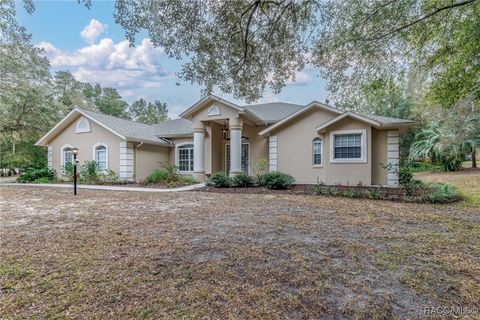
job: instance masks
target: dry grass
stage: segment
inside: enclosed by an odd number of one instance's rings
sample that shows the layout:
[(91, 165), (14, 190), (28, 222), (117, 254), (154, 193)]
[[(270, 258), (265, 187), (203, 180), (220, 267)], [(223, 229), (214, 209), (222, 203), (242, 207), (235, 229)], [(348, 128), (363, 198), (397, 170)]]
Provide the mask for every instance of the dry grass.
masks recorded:
[(0, 188), (0, 282), (1, 286), (0, 313), (2, 318), (150, 319), (163, 318), (200, 318), (231, 319), (236, 318), (289, 319), (314, 318), (343, 319), (410, 319), (420, 317), (426, 306), (449, 306), (480, 307), (480, 217), (478, 209), (453, 205), (427, 205), (296, 195), (219, 194), (196, 192), (158, 194), (83, 190), (74, 200), (69, 190), (34, 187), (4, 187)]
[(425, 182), (437, 182), (446, 183), (457, 187), (466, 200), (468, 204), (480, 209), (480, 169), (474, 168), (465, 168), (464, 170), (455, 172), (428, 172), (416, 173), (415, 177)]

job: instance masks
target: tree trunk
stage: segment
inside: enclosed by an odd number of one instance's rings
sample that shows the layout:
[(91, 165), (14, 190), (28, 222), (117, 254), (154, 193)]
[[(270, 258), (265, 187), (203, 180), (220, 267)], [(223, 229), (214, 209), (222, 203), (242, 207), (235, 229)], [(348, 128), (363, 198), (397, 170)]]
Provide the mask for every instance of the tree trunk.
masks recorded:
[(472, 166), (473, 168), (477, 168), (476, 157), (476, 148), (473, 148), (472, 151)]

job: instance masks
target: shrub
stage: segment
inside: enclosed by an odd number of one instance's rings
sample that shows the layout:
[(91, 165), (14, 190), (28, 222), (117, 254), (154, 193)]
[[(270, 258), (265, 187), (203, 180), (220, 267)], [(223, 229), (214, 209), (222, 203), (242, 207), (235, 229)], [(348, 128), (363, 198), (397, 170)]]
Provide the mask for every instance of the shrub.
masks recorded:
[(116, 183), (120, 181), (114, 171), (109, 169), (109, 170), (97, 174), (97, 181), (95, 182), (103, 183), (107, 183), (105, 184), (112, 183)]
[(210, 185), (216, 188), (225, 188), (230, 187), (231, 183), (231, 179), (222, 172), (218, 172), (211, 175), (211, 176), (209, 180), (209, 185)]
[(410, 167), (408, 166), (400, 166), (398, 170), (399, 182), (400, 185), (403, 186), (409, 185), (413, 177), (412, 171)]
[(375, 199), (377, 200), (381, 198), (382, 196), (382, 192), (380, 187), (378, 187), (370, 189), (368, 193), (368, 197), (371, 199)]
[(233, 177), (232, 181), (232, 185), (236, 187), (242, 187), (247, 188), (245, 187), (250, 187), (254, 186), (254, 179), (250, 176), (249, 176), (242, 172), (242, 173), (239, 174)]
[(61, 176), (66, 179), (69, 180), (73, 178), (73, 172), (74, 166), (73, 168), (73, 163), (69, 162), (62, 166), (61, 171)]
[(364, 196), (364, 194), (362, 190), (354, 189), (348, 189), (341, 194), (344, 196), (350, 198), (363, 198)]
[(45, 168), (42, 168), (38, 169), (27, 169), (26, 172), (17, 178), (17, 182), (24, 183), (33, 182), (39, 179), (44, 179), (41, 181), (46, 181), (51, 182), (56, 181), (55, 171), (51, 169)]
[(146, 177), (144, 181), (146, 184), (163, 183), (168, 181), (168, 176), (169, 176), (167, 172), (163, 170), (159, 170), (157, 169), (148, 176)]
[(423, 202), (434, 203), (449, 203), (458, 201), (462, 200), (462, 196), (459, 193), (455, 187), (445, 184), (435, 183), (431, 185), (431, 192), (418, 197), (415, 197), (414, 200)]
[(53, 183), (57, 181), (56, 177), (54, 176), (53, 178), (45, 177), (38, 178), (33, 181), (35, 183)]
[(291, 187), (295, 180), (292, 176), (278, 171), (273, 171), (275, 172), (271, 172), (259, 175), (258, 180), (258, 184), (263, 187), (268, 189), (279, 190), (287, 189)]
[(98, 178), (97, 167), (96, 161), (85, 161), (80, 167), (80, 178), (82, 182), (96, 182)]

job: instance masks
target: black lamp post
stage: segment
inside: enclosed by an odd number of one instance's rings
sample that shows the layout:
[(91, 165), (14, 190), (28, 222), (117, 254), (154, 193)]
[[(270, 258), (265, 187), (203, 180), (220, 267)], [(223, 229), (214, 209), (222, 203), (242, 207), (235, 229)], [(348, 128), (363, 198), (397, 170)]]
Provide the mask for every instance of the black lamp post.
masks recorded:
[(77, 162), (78, 162), (77, 158), (78, 152), (78, 148), (72, 148), (73, 158), (73, 175), (74, 189), (74, 195), (77, 195)]

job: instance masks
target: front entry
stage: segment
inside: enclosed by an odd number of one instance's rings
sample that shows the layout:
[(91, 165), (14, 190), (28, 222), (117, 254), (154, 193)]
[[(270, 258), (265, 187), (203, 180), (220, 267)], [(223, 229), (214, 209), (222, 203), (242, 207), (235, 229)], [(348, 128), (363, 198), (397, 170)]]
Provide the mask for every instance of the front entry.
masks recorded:
[[(249, 146), (251, 146), (247, 143), (242, 143), (241, 154), (241, 168), (243, 172), (247, 175), (249, 175), (249, 159), (250, 153)], [(225, 167), (226, 175), (230, 175), (230, 144), (226, 144), (225, 147)]]

